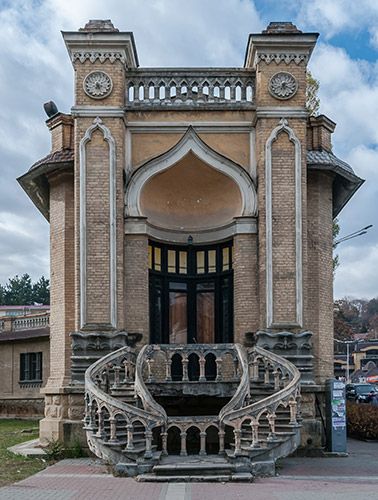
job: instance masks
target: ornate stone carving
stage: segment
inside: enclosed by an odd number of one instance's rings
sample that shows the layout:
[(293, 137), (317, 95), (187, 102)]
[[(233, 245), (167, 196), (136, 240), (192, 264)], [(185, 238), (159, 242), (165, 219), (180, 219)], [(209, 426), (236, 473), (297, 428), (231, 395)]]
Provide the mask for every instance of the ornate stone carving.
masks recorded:
[(71, 56), (72, 63), (78, 60), (81, 64), (88, 60), (92, 63), (96, 62), (98, 59), (102, 63), (108, 60), (113, 64), (116, 61), (120, 61), (121, 63), (126, 64), (126, 60), (123, 53), (114, 51), (110, 52), (106, 51), (101, 51), (95, 50), (97, 51), (81, 51), (73, 52)]
[(296, 334), (291, 332), (284, 331), (277, 333), (272, 333), (263, 331), (259, 331), (256, 335), (258, 339), (257, 344), (264, 349), (275, 352), (282, 351), (311, 351), (312, 345), (311, 338), (312, 340), (312, 332), (307, 331)]
[(86, 76), (83, 83), (84, 90), (87, 95), (92, 98), (97, 99), (102, 99), (110, 95), (113, 86), (112, 81), (109, 75), (102, 71), (93, 71)]
[(304, 53), (262, 53), (260, 52), (256, 54), (255, 60), (255, 64), (259, 63), (261, 60), (267, 64), (271, 64), (269, 63), (274, 62), (277, 64), (283, 62), (288, 65), (292, 62), (298, 65), (302, 62), (307, 63), (308, 59), (308, 55)]
[(280, 72), (273, 75), (270, 80), (268, 87), (270, 92), (272, 96), (278, 99), (284, 100), (289, 99), (295, 95), (298, 89), (298, 85), (296, 80), (292, 74), (285, 72)]
[(265, 349), (285, 358), (297, 367), (301, 374), (301, 383), (308, 384), (314, 383), (313, 376), (313, 364), (312, 343), (312, 332), (306, 331), (299, 333), (294, 333), (286, 331), (275, 333), (264, 331), (260, 331), (256, 333), (257, 341), (257, 345)]
[(141, 339), (141, 334), (129, 334), (123, 331), (115, 332), (75, 332), (71, 333), (71, 347), (72, 351), (71, 360), (71, 372), (73, 383), (84, 383), (84, 375), (85, 371), (91, 364), (105, 355), (122, 347), (129, 345), (133, 345)]

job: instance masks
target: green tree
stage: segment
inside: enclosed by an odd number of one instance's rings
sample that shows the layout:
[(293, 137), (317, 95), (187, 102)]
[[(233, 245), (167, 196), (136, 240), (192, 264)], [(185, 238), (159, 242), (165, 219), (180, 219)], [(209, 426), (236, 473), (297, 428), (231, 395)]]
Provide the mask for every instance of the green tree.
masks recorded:
[(25, 273), (21, 277), (17, 275), (9, 279), (7, 284), (5, 286), (5, 303), (8, 305), (27, 305), (33, 302), (32, 298), (33, 296), (32, 283), (31, 278), (29, 274)]
[[(333, 222), (333, 247), (334, 251), (337, 245), (336, 241), (340, 231), (340, 228), (337, 217)], [(336, 270), (340, 263), (339, 260), (339, 255), (338, 255), (334, 253), (333, 260), (333, 269), (334, 275)]]
[(307, 79), (306, 86), (306, 107), (308, 112), (310, 116), (317, 116), (319, 113), (320, 104), (320, 100), (318, 96), (319, 86), (319, 81), (314, 78), (309, 70), (307, 70), (306, 79)]
[(33, 284), (32, 289), (32, 300), (36, 303), (45, 305), (49, 305), (50, 301), (50, 284), (49, 280), (42, 276), (37, 282)]

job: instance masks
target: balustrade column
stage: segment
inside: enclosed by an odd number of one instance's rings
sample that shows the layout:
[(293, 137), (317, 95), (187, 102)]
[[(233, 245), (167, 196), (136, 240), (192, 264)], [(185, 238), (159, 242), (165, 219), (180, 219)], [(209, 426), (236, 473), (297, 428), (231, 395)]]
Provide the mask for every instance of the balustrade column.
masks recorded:
[(207, 454), (206, 451), (206, 432), (202, 431), (201, 433), (200, 431), (200, 450), (199, 455), (204, 456)]
[(234, 429), (235, 445), (235, 450), (234, 455), (240, 455), (242, 451), (241, 448), (241, 429)]
[(258, 421), (254, 420), (252, 420), (250, 426), (251, 424), (252, 435), (252, 439), (251, 448), (258, 448), (259, 446), (258, 431), (259, 425)]
[(147, 382), (152, 382), (154, 378), (152, 374), (152, 366), (154, 362), (154, 360), (150, 358), (147, 358), (148, 376)]
[(270, 432), (267, 438), (270, 441), (275, 439), (276, 438), (275, 431), (275, 426), (276, 414), (274, 413), (269, 413), (268, 415), (267, 413), (267, 418), (270, 428)]
[(218, 437), (219, 435), (219, 453), (220, 455), (224, 454), (225, 450), (225, 434), (224, 430), (219, 430)]
[(238, 368), (239, 364), (238, 366), (238, 359), (236, 358), (233, 359), (234, 369), (234, 378), (238, 378), (238, 370), (239, 372)]
[(127, 432), (127, 443), (126, 450), (130, 450), (129, 451), (134, 449), (133, 438), (133, 426), (130, 424), (126, 426)]
[(145, 433), (145, 444), (146, 448), (144, 456), (146, 458), (151, 458), (153, 454), (152, 453), (152, 431), (150, 430), (146, 430)]
[(92, 403), (88, 401), (87, 397), (84, 398), (85, 402), (85, 409), (84, 424), (84, 428), (87, 428), (92, 427), (91, 424), (91, 415)]
[(103, 414), (101, 409), (99, 409), (97, 410), (98, 420), (98, 429), (96, 435), (96, 437), (98, 437), (102, 439), (105, 435), (104, 428), (104, 423)]
[(200, 370), (199, 382), (203, 382), (206, 381), (205, 372), (205, 365), (206, 361), (204, 357), (202, 355), (199, 360)]
[(112, 386), (112, 388), (117, 389), (120, 383), (120, 369), (122, 369), (118, 366), (114, 366), (114, 382)]
[(290, 425), (297, 425), (297, 402), (293, 400), (292, 399), (289, 403), (290, 411)]
[(131, 361), (130, 362), (130, 381), (133, 381), (135, 377), (135, 370), (136, 364)]
[(123, 382), (126, 383), (130, 380), (129, 376), (130, 370), (129, 365), (129, 361), (130, 360), (126, 359), (123, 361), (124, 369), (124, 378)]
[(270, 376), (269, 367), (267, 364), (265, 367), (264, 380), (264, 384), (269, 384), (270, 382)]
[(171, 359), (166, 359), (165, 363), (166, 373), (166, 381), (168, 382), (172, 380), (171, 373), (171, 363), (172, 363)]
[(186, 443), (186, 439), (187, 435), (186, 431), (182, 431), (180, 434), (181, 440), (181, 447), (180, 456), (187, 456)]
[(216, 382), (218, 382), (222, 381), (222, 366), (223, 360), (220, 356), (219, 358), (216, 358), (216, 370), (217, 368)]
[(252, 380), (253, 382), (257, 382), (259, 379), (259, 362), (256, 360), (255, 359), (252, 363)]
[(182, 380), (185, 382), (189, 380), (188, 375), (188, 365), (189, 361), (187, 357), (184, 357), (182, 360), (183, 372), (183, 376)]
[(280, 372), (278, 370), (274, 370), (276, 371), (273, 371), (274, 381), (274, 388), (275, 390), (279, 390), (280, 388)]
[(231, 102), (235, 102), (236, 100), (236, 88), (235, 84), (231, 84), (230, 87), (230, 100)]
[(109, 419), (110, 427), (110, 441), (113, 442), (113, 443), (118, 441), (117, 437), (116, 436), (116, 420), (115, 418), (111, 418)]
[(162, 455), (166, 456), (168, 455), (167, 446), (167, 442), (168, 432), (161, 432), (162, 444)]

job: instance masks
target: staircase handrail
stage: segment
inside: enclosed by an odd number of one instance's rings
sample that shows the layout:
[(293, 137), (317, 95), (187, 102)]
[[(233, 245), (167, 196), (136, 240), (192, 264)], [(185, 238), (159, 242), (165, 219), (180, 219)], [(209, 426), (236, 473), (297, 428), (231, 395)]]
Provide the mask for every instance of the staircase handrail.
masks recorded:
[(158, 418), (160, 422), (165, 423), (167, 422), (167, 414), (163, 407), (153, 398), (144, 381), (143, 376), (143, 365), (145, 357), (147, 352), (151, 347), (150, 345), (145, 345), (139, 352), (136, 362), (135, 383), (135, 393), (140, 397), (145, 411), (150, 413), (154, 415)]
[[(291, 373), (292, 378), (286, 386), (273, 394), (258, 401), (238, 408), (238, 407), (231, 405), (233, 399), (222, 410), (226, 410), (220, 414), (220, 420), (227, 424), (232, 424), (232, 422), (246, 416), (257, 418), (262, 410), (267, 409), (274, 411), (281, 401), (288, 401), (292, 398), (295, 399), (298, 393), (300, 384), (300, 373), (296, 366), (286, 359), (262, 348), (257, 346), (254, 347), (247, 352), (250, 353), (254, 352), (285, 368), (287, 372)], [(246, 371), (248, 378), (248, 386), (249, 384), (249, 366)]]
[(99, 401), (106, 403), (107, 407), (112, 408), (114, 414), (118, 410), (125, 413), (142, 419), (152, 427), (164, 424), (160, 414), (156, 414), (145, 409), (142, 409), (119, 400), (108, 394), (99, 387), (94, 381), (94, 376), (109, 364), (130, 351), (130, 347), (126, 346), (119, 349), (99, 359), (88, 368), (85, 373), (85, 393), (88, 394), (91, 400), (96, 399)]
[(231, 399), (221, 410), (219, 414), (219, 421), (223, 422), (228, 414), (232, 414), (232, 412), (242, 407), (245, 400), (249, 395), (250, 391), (249, 370), (248, 361), (245, 349), (239, 344), (234, 344), (237, 354), (240, 366), (241, 366), (241, 379), (238, 387), (234, 395)]

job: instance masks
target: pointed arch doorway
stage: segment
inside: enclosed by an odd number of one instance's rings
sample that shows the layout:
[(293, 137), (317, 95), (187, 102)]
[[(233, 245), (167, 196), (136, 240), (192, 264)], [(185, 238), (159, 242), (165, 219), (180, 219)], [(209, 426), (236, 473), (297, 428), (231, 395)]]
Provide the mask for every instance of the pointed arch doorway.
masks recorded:
[(197, 246), (192, 245), (180, 246), (159, 243), (150, 241), (149, 246), (150, 333), (152, 343), (173, 343), (177, 344), (198, 343), (225, 343), (233, 341), (233, 282), (232, 259), (232, 241), (225, 242), (217, 245)]

